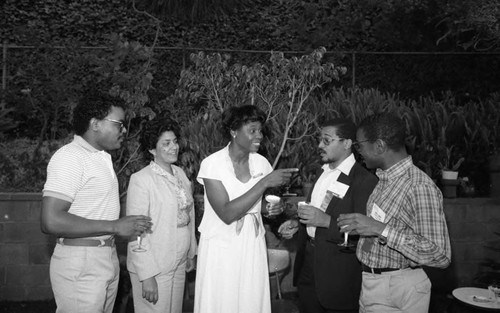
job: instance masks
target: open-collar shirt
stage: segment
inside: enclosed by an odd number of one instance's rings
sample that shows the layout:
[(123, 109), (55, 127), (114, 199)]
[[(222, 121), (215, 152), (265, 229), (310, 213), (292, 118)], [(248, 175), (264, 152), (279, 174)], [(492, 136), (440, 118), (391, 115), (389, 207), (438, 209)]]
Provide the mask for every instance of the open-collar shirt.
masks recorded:
[[(323, 171), (321, 175), (318, 179), (314, 186), (311, 196), (311, 205), (325, 212), (327, 207), (322, 205), (324, 201), (327, 196), (327, 192), (331, 186), (331, 185), (336, 183), (341, 173), (343, 173), (348, 176), (356, 161), (352, 152), (347, 158), (340, 163), (337, 167), (332, 169), (329, 164), (324, 164), (322, 167)], [(307, 226), (307, 232), (310, 237), (314, 238), (315, 234), (316, 226)]]
[[(376, 237), (361, 237), (357, 250), (357, 256), (363, 264), (375, 268), (403, 268), (423, 265), (443, 268), (449, 265), (451, 258), (451, 250), (449, 236), (444, 214), (442, 194), (433, 181), (426, 174), (413, 164), (411, 155), (400, 161), (385, 171), (378, 168), (376, 173), (379, 178), (379, 181), (367, 202), (367, 216), (383, 218), (388, 234), (386, 240), (380, 240)], [(373, 214), (376, 210), (379, 214)]]

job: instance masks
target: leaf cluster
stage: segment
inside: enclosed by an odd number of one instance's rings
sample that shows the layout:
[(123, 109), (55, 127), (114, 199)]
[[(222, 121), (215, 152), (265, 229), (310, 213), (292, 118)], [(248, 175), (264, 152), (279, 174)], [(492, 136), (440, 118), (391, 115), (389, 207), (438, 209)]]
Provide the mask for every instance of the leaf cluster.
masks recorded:
[[(267, 115), (267, 123), (271, 132), (270, 137), (274, 139), (266, 148), (270, 158), (274, 160), (273, 167), (277, 167), (281, 154), (289, 154), (289, 140), (297, 140), (310, 134), (315, 116), (308, 113), (305, 108), (308, 100), (314, 92), (333, 80), (338, 80), (339, 76), (345, 72), (345, 68), (337, 66), (331, 63), (322, 63), (323, 56), (326, 51), (323, 47), (303, 56), (286, 58), (282, 52), (272, 52), (268, 64), (257, 63), (246, 65), (237, 63), (229, 64), (230, 57), (216, 53), (207, 55), (201, 52), (190, 56), (194, 66), (182, 71), (176, 95), (187, 102), (195, 103), (201, 101), (206, 103), (206, 111), (211, 112), (220, 112), (229, 107), (250, 104), (260, 107)], [(300, 133), (297, 131), (299, 126), (303, 126)]]

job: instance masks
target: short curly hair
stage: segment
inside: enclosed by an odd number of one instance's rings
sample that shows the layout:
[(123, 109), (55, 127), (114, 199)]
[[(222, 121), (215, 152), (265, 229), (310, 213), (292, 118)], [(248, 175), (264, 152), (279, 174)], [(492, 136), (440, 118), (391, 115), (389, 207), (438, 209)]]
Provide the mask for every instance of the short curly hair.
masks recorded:
[(222, 132), (225, 136), (230, 137), (230, 131), (238, 129), (244, 125), (251, 122), (259, 122), (262, 124), (264, 124), (266, 120), (266, 114), (262, 110), (257, 107), (253, 105), (246, 105), (242, 106), (236, 107), (231, 107), (225, 110), (222, 115)]
[(113, 106), (122, 108), (122, 109), (126, 110), (126, 106), (123, 100), (111, 96), (103, 93), (92, 93), (81, 98), (78, 104), (73, 111), (72, 126), (76, 135), (82, 136), (89, 128), (89, 124), (92, 118), (100, 120), (104, 119), (111, 111)]
[(382, 113), (371, 115), (367, 117), (359, 124), (358, 129), (362, 130), (367, 140), (373, 142), (381, 138), (391, 150), (397, 151), (405, 148), (406, 130), (406, 124), (400, 117), (393, 113), (384, 112)]
[(337, 135), (341, 138), (347, 139), (351, 139), (353, 141), (357, 140), (356, 139), (356, 126), (353, 122), (348, 119), (342, 118), (336, 118), (320, 122), (320, 126), (321, 128), (328, 127), (335, 127)]
[(149, 152), (150, 150), (155, 149), (159, 139), (164, 132), (171, 131), (175, 134), (179, 140), (180, 128), (178, 124), (175, 120), (168, 117), (156, 117), (146, 123), (140, 137), (141, 150), (145, 159), (152, 160), (153, 156)]

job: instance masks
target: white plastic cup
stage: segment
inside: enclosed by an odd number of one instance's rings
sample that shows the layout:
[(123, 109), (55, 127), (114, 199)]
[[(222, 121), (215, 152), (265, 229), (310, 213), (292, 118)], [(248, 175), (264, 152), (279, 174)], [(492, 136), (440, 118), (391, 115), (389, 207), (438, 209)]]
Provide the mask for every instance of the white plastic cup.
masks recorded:
[[(281, 199), (279, 196), (273, 195), (267, 195), (266, 194), (265, 199), (268, 203), (272, 205), (280, 203)], [(273, 218), (277, 215), (281, 214), (282, 213), (274, 214), (269, 214), (269, 212), (267, 212), (263, 215), (268, 218)]]

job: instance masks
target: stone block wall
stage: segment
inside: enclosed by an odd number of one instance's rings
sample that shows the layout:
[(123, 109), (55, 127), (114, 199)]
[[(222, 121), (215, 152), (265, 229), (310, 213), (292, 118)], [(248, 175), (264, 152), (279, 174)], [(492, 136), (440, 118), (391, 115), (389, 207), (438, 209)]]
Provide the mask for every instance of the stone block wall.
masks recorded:
[(500, 203), (498, 199), (484, 198), (456, 198), (456, 199), (445, 199), (445, 210), (450, 236), (452, 248), (452, 263), (448, 271), (447, 279), (457, 287), (461, 287), (475, 285), (479, 287), (485, 287), (476, 279), (480, 276), (484, 276), (490, 270), (487, 263), (496, 262), (500, 265)]
[[(41, 207), (41, 195), (30, 193), (0, 193), (0, 301), (25, 301), (49, 299), (53, 298), (49, 278), (49, 262), (55, 243), (55, 237), (41, 233), (39, 222)], [(490, 247), (500, 248), (500, 237), (493, 232), (500, 232), (500, 203), (488, 198), (459, 198), (455, 199), (445, 199), (445, 209), (452, 245), (452, 264), (447, 270), (438, 270), (432, 269), (428, 271), (435, 287), (449, 291), (456, 287), (475, 285), (475, 278), (486, 270), (483, 263), (489, 260), (496, 260), (500, 263), (500, 252)], [(283, 292), (296, 291), (291, 284), (291, 270), (284, 278), (282, 282)], [(119, 252), (123, 258), (125, 249), (119, 245)]]
[(27, 300), (40, 300), (53, 298), (49, 277), (49, 260), (55, 245), (55, 237), (43, 234), (40, 229), (41, 194), (29, 193), (1, 193), (0, 198), (0, 300), (22, 301)]

